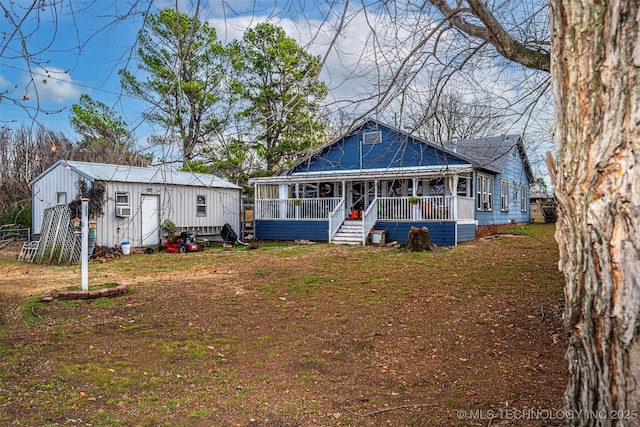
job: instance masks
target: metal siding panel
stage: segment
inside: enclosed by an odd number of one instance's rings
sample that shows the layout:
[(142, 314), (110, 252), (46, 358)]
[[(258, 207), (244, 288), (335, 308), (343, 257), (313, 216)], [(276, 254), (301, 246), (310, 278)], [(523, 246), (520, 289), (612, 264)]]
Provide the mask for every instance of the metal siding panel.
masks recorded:
[[(141, 222), (140, 213), (142, 193), (158, 194), (160, 199), (161, 220), (170, 219), (178, 225), (189, 226), (221, 226), (228, 222), (240, 236), (240, 220), (239, 203), (241, 190), (233, 188), (214, 188), (171, 185), (116, 182), (106, 182), (106, 201), (102, 217), (97, 218), (98, 226), (96, 234), (96, 244), (104, 246), (119, 246), (122, 241), (130, 241), (133, 247), (141, 245)], [(74, 200), (77, 192), (75, 184), (80, 175), (62, 165), (58, 165), (43, 176), (34, 184), (32, 220), (34, 233), (40, 232), (44, 209), (55, 205), (57, 191), (67, 191), (67, 202)], [(119, 218), (115, 216), (115, 193), (120, 191), (129, 192), (132, 214), (131, 218)], [(205, 194), (208, 199), (208, 215), (204, 217), (196, 217), (196, 194)]]
[[(101, 229), (101, 240), (96, 244), (110, 246), (119, 246), (121, 242), (128, 241), (133, 247), (140, 246), (141, 242), (140, 195), (141, 186), (137, 184), (131, 184), (119, 182), (113, 183), (106, 183), (107, 200), (103, 215), (98, 225)], [(115, 217), (116, 206), (115, 197), (116, 192), (129, 192), (129, 202), (132, 209), (132, 216), (128, 218)]]
[(32, 188), (32, 228), (34, 234), (40, 234), (45, 209), (56, 205), (56, 192), (67, 192), (67, 203), (73, 201), (76, 197), (77, 190), (76, 185), (77, 180), (81, 177), (76, 173), (68, 169), (64, 165), (60, 164), (50, 170), (35, 183)]

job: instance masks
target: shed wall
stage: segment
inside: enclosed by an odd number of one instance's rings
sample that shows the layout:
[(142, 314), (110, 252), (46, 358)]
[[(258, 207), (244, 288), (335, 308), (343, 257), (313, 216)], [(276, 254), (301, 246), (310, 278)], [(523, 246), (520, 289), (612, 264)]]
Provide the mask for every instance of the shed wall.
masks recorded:
[[(130, 241), (133, 247), (142, 245), (142, 228), (141, 207), (143, 194), (159, 195), (159, 224), (167, 218), (180, 227), (221, 227), (227, 222), (239, 236), (240, 229), (240, 191), (235, 189), (225, 189), (200, 187), (175, 186), (152, 184), (144, 184), (115, 182), (107, 184), (107, 200), (103, 217), (98, 222), (97, 245), (115, 246), (124, 241)], [(128, 192), (133, 215), (129, 218), (116, 217), (116, 207), (115, 198), (116, 192)], [(199, 195), (205, 196), (206, 204), (206, 216), (197, 216), (196, 201)], [(162, 238), (160, 229), (157, 235)]]
[[(142, 244), (142, 220), (140, 215), (142, 194), (153, 194), (159, 196), (159, 223), (168, 218), (180, 227), (222, 227), (227, 222), (239, 236), (240, 234), (240, 205), (241, 191), (237, 189), (117, 182), (106, 182), (106, 198), (103, 217), (96, 218), (98, 225), (96, 232), (96, 245), (115, 246), (124, 241), (129, 241), (134, 247)], [(32, 212), (33, 234), (40, 234), (45, 209), (56, 205), (56, 192), (67, 192), (66, 202), (68, 203), (75, 199), (77, 192), (76, 183), (78, 179), (86, 179), (73, 170), (59, 165), (42, 176), (32, 186), (33, 208)], [(127, 218), (116, 217), (116, 207), (115, 198), (116, 192), (128, 192), (132, 216)], [(196, 201), (199, 195), (205, 196), (206, 204), (206, 216), (197, 216)]]
[(66, 203), (70, 202), (76, 198), (77, 192), (76, 182), (80, 179), (86, 180), (75, 172), (61, 165), (57, 165), (33, 184), (32, 185), (32, 229), (34, 234), (40, 234), (45, 210), (46, 209), (56, 206), (56, 192), (66, 192)]

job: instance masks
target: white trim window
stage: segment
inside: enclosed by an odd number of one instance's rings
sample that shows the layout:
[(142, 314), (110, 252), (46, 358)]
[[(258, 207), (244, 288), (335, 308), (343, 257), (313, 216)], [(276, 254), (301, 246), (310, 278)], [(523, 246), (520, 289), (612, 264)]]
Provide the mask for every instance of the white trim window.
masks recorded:
[(501, 183), (501, 192), (500, 196), (501, 202), (501, 211), (505, 212), (509, 211), (509, 182), (506, 180), (501, 180), (500, 185)]
[(203, 217), (207, 215), (206, 199), (206, 195), (197, 195), (196, 198), (196, 215), (199, 217)]
[(527, 200), (528, 202), (527, 191), (527, 187), (524, 185), (522, 185), (521, 188), (520, 200), (521, 208), (521, 212), (527, 212), (528, 210), (528, 205)]
[(380, 131), (374, 131), (370, 132), (364, 132), (363, 135), (363, 144), (366, 145), (371, 145), (381, 143), (382, 137), (382, 132)]
[(56, 195), (56, 204), (59, 205), (63, 205), (67, 203), (67, 193), (65, 192), (57, 192)]
[(127, 192), (116, 192), (115, 195), (116, 206), (118, 207), (119, 206), (128, 207), (130, 206), (130, 202), (129, 193)]
[(477, 177), (477, 211), (493, 211), (493, 178), (491, 177), (478, 174)]

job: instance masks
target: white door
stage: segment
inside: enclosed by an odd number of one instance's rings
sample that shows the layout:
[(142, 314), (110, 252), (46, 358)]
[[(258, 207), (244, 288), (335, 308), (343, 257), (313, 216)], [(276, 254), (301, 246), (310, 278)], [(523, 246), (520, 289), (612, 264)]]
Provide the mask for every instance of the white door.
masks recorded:
[(160, 223), (159, 210), (159, 195), (142, 194), (141, 197), (141, 230), (142, 236), (141, 240), (142, 246), (157, 246), (159, 243), (159, 237), (160, 233), (159, 228)]

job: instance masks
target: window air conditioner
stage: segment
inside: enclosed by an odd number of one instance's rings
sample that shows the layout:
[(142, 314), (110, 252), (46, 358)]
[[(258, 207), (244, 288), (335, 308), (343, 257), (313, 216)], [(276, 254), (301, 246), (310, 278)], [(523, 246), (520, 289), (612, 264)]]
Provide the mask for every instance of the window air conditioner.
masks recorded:
[(130, 217), (132, 212), (131, 207), (127, 206), (117, 206), (116, 209), (116, 216), (119, 217)]

